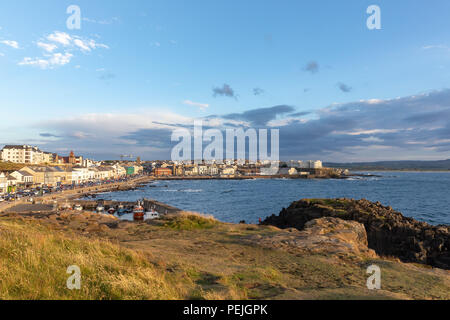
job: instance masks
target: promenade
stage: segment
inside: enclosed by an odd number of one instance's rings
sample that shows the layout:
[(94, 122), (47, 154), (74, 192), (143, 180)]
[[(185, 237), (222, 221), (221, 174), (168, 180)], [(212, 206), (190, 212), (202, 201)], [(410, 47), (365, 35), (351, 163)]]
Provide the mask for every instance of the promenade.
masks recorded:
[[(96, 193), (113, 191), (123, 189), (134, 188), (138, 186), (139, 184), (154, 180), (154, 177), (148, 176), (140, 176), (126, 181), (96, 186), (75, 188), (71, 190), (65, 190), (60, 192), (47, 194), (40, 196), (32, 197), (35, 202), (38, 203), (48, 204), (76, 198), (83, 194), (90, 193)], [(10, 208), (20, 204), (24, 204), (29, 203), (29, 197), (25, 197), (19, 200), (8, 202), (4, 202), (0, 203), (0, 213)]]

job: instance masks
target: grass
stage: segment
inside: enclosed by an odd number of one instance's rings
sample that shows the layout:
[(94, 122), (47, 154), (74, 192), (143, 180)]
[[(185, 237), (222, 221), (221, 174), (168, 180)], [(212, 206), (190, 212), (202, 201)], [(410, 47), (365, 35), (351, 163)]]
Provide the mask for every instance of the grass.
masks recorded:
[[(206, 216), (185, 213), (177, 216), (170, 216), (159, 222), (138, 224), (128, 223), (122, 228), (113, 229), (103, 234), (78, 235), (76, 231), (39, 220), (11, 218), (0, 218), (0, 299), (91, 299), (96, 300), (133, 299), (371, 299), (411, 298), (420, 299), (450, 299), (450, 279), (448, 273), (437, 273), (432, 269), (380, 259), (366, 259), (355, 256), (345, 258), (326, 254), (317, 254), (294, 251), (289, 252), (275, 248), (262, 247), (257, 243), (243, 241), (253, 236), (268, 236), (282, 232), (274, 227), (258, 226), (239, 225), (225, 224)], [(382, 271), (382, 291), (371, 291), (366, 288), (366, 267), (371, 264), (378, 264)], [(80, 265), (82, 277), (81, 290), (68, 290), (65, 283), (70, 275), (66, 273), (67, 266)]]
[(306, 199), (312, 204), (321, 205), (330, 207), (335, 208), (347, 209), (351, 203), (346, 199)]
[[(52, 231), (40, 225), (14, 221), (2, 221), (0, 223), (0, 299), (175, 299), (181, 298), (181, 295), (165, 276), (157, 271), (142, 253), (124, 248), (106, 241), (95, 240), (79, 237), (72, 237)], [(82, 281), (81, 290), (67, 290), (66, 281), (70, 275), (65, 272), (70, 265), (78, 265), (81, 269)]]
[(0, 172), (13, 172), (21, 169), (27, 165), (25, 164), (20, 164), (5, 162), (0, 161)]
[(171, 229), (180, 230), (191, 230), (208, 229), (212, 228), (217, 225), (218, 221), (211, 217), (202, 215), (195, 213), (184, 212), (184, 213), (177, 215), (167, 217), (164, 226)]

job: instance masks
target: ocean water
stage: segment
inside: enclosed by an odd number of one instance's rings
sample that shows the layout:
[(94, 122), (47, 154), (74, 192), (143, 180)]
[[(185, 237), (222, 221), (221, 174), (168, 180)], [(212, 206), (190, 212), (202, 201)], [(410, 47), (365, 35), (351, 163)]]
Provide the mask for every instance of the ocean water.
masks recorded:
[(174, 206), (184, 210), (194, 211), (212, 215), (221, 221), (236, 223), (243, 220), (249, 223), (256, 223), (259, 218), (263, 219), (270, 215), (279, 213), (283, 207), (288, 207), (291, 202), (304, 198), (337, 198), (342, 197), (358, 199), (365, 198), (372, 201), (379, 201), (383, 204), (391, 206), (405, 215), (432, 224), (450, 224), (450, 172), (372, 172), (381, 177), (357, 177), (346, 180), (329, 180), (277, 179), (268, 180), (264, 179), (242, 180), (207, 180), (157, 181), (140, 190), (125, 191), (100, 194), (98, 198), (110, 200), (132, 201), (144, 198), (151, 198)]

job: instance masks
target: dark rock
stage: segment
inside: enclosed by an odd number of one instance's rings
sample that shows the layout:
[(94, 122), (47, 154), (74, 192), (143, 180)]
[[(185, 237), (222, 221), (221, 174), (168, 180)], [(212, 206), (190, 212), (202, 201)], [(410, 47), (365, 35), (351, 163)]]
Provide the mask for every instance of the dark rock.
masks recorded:
[(329, 199), (304, 199), (292, 203), (287, 209), (283, 209), (278, 216), (273, 215), (265, 219), (261, 224), (268, 225), (273, 225), (280, 228), (289, 228), (293, 227), (299, 230), (303, 230), (307, 222), (311, 220), (329, 216), (347, 220), (352, 220), (362, 223), (366, 230), (368, 238), (368, 246), (378, 254), (384, 256), (394, 256), (405, 262), (414, 262), (421, 263), (444, 269), (450, 269), (450, 226), (441, 225), (435, 226), (407, 217), (389, 207), (385, 207), (380, 202), (374, 203), (367, 200)]

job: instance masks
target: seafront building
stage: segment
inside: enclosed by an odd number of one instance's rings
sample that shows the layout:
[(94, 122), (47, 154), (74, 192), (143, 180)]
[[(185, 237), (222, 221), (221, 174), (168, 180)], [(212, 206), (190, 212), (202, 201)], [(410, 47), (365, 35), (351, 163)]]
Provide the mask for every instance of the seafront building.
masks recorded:
[(33, 176), (28, 172), (24, 170), (19, 170), (21, 171), (16, 171), (12, 173), (11, 172), (11, 176), (15, 178), (18, 184), (25, 186), (29, 186), (33, 184)]
[(34, 164), (38, 164), (42, 163), (46, 160), (48, 160), (48, 154), (44, 154), (39, 148), (27, 145), (7, 145), (1, 150), (0, 155), (0, 159), (5, 162), (18, 163)]
[(42, 166), (36, 165), (24, 167), (7, 175), (6, 173), (0, 173), (0, 194), (13, 192), (18, 188), (26, 188), (39, 186), (54, 187), (61, 185), (76, 185), (88, 182), (97, 182), (114, 179), (118, 179), (124, 177), (143, 173), (143, 166), (128, 164), (126, 168), (118, 164), (109, 166), (84, 167), (78, 166)]
[[(87, 182), (95, 182), (114, 179), (144, 173), (144, 168), (140, 161), (136, 162), (112, 161), (97, 162), (77, 155), (72, 151), (66, 156), (60, 156), (55, 153), (43, 152), (37, 147), (26, 145), (7, 145), (0, 152), (1, 161), (24, 165), (21, 169), (13, 172), (0, 173), (0, 193), (13, 192), (17, 188), (33, 186), (44, 186), (75, 185)], [(299, 160), (292, 160), (287, 162), (266, 160), (260, 161), (251, 161), (247, 159), (227, 159), (223, 161), (206, 160), (194, 161), (154, 161), (144, 163), (146, 172), (150, 173), (157, 177), (168, 177), (172, 176), (181, 177), (227, 178), (261, 176), (297, 176), (301, 177), (314, 176), (324, 176), (330, 173), (331, 168), (323, 168), (322, 161), (318, 160), (303, 161)]]
[(68, 156), (60, 156), (55, 153), (41, 151), (38, 147), (27, 145), (5, 145), (0, 152), (0, 160), (4, 162), (33, 165), (52, 164), (62, 164), (77, 165), (87, 167), (94, 165), (94, 161), (86, 159), (81, 156), (76, 156), (72, 150)]
[(0, 194), (7, 193), (8, 191), (8, 181), (7, 177), (4, 173), (0, 173)]
[[(229, 178), (243, 176), (281, 175), (298, 176), (319, 175), (327, 172), (327, 168), (323, 168), (322, 160), (310, 160), (306, 161), (296, 160), (292, 160), (287, 162), (275, 161), (252, 161), (240, 159), (232, 160), (228, 159), (220, 162), (216, 161), (157, 161), (148, 163), (149, 170), (153, 175), (158, 177), (165, 176), (190, 177), (220, 177)], [(268, 170), (272, 166), (275, 170)]]
[[(96, 167), (88, 168), (80, 167), (44, 166), (40, 167), (36, 166), (25, 167), (18, 171), (13, 172), (9, 175), (15, 179), (8, 182), (6, 188), (10, 185), (15, 185), (20, 187), (39, 186), (47, 186), (51, 187), (61, 185), (75, 185), (87, 182), (96, 182), (104, 180), (115, 179), (123, 177), (127, 175), (124, 168), (102, 167)], [(5, 186), (3, 185), (2, 191), (5, 192)], [(2, 173), (2, 182), (4, 179)]]

